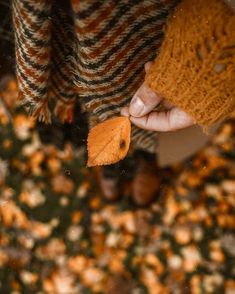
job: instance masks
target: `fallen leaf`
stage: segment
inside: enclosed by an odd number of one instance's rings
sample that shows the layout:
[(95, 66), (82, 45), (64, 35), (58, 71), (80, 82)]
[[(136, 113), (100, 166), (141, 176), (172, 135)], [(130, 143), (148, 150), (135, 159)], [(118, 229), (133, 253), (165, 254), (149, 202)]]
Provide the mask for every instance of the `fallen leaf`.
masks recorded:
[(88, 137), (88, 166), (105, 165), (115, 163), (124, 158), (129, 150), (130, 141), (131, 125), (130, 120), (126, 117), (117, 117), (106, 121), (99, 124), (90, 130)]
[(72, 180), (66, 176), (65, 176), (61, 173), (52, 178), (51, 183), (52, 189), (54, 193), (64, 193), (66, 195), (71, 194), (74, 188), (74, 184)]
[(4, 205), (0, 205), (0, 217), (1, 221), (5, 227), (11, 227), (15, 228), (28, 229), (30, 223), (29, 220), (26, 215), (14, 202), (10, 200), (11, 201), (7, 201)]
[(58, 268), (47, 277), (43, 280), (43, 290), (47, 293), (61, 294), (65, 294), (69, 293), (72, 294), (81, 293), (76, 285), (75, 277), (68, 271), (66, 269)]

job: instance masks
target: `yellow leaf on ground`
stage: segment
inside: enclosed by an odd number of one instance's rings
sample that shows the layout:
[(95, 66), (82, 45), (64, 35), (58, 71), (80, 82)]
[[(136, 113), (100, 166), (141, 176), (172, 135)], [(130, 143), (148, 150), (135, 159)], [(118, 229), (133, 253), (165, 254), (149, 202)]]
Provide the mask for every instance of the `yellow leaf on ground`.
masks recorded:
[(103, 165), (112, 164), (117, 162), (125, 157), (129, 149), (130, 142), (131, 124), (129, 118), (125, 117), (119, 117), (107, 120), (99, 124), (90, 130), (88, 137), (88, 167), (99, 165)]

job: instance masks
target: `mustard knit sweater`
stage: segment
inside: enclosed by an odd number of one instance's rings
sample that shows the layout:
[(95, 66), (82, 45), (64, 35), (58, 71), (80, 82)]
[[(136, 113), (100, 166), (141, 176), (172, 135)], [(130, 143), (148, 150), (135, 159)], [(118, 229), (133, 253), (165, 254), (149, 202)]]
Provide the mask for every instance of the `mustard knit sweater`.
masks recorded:
[(184, 0), (177, 7), (167, 24), (165, 38), (159, 54), (149, 72), (146, 76), (145, 80), (149, 87), (159, 95), (181, 108), (193, 117), (197, 123), (206, 128), (217, 121), (226, 117), (235, 110), (235, 13), (223, 0)]

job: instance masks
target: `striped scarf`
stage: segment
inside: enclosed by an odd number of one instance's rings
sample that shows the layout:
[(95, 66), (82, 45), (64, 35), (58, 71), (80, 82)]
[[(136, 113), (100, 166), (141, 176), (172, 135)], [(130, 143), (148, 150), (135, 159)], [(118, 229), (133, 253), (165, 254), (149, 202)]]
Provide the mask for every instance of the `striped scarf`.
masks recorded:
[[(13, 18), (15, 37), (16, 65), (16, 71), (19, 87), (20, 98), (28, 105), (32, 115), (46, 122), (50, 122), (52, 113), (58, 117), (64, 122), (73, 121), (75, 103), (80, 103), (84, 111), (88, 112), (90, 127), (110, 117), (118, 115), (121, 107), (127, 105), (133, 95), (144, 79), (144, 64), (155, 58), (163, 38), (163, 27), (169, 12), (176, 6), (176, 0), (114, 0), (110, 1), (66, 0), (13, 0)], [(156, 148), (156, 134), (133, 127), (132, 138), (135, 148), (140, 148), (154, 152)]]

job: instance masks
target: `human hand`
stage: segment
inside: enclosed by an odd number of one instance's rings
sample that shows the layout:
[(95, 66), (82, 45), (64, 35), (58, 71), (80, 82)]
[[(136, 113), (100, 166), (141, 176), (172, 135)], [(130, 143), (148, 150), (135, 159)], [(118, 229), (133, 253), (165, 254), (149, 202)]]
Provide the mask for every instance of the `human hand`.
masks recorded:
[[(141, 128), (152, 131), (166, 132), (171, 131), (175, 131), (181, 129), (186, 128), (194, 124), (193, 119), (189, 115), (179, 108), (175, 106), (168, 101), (160, 97), (155, 93), (144, 83), (143, 83), (137, 91), (133, 97), (129, 106), (130, 107), (124, 107), (121, 111), (121, 115), (129, 117), (132, 123)], [(165, 110), (160, 112), (152, 111), (161, 103)], [(152, 62), (148, 62), (145, 66), (145, 71), (148, 72)]]

